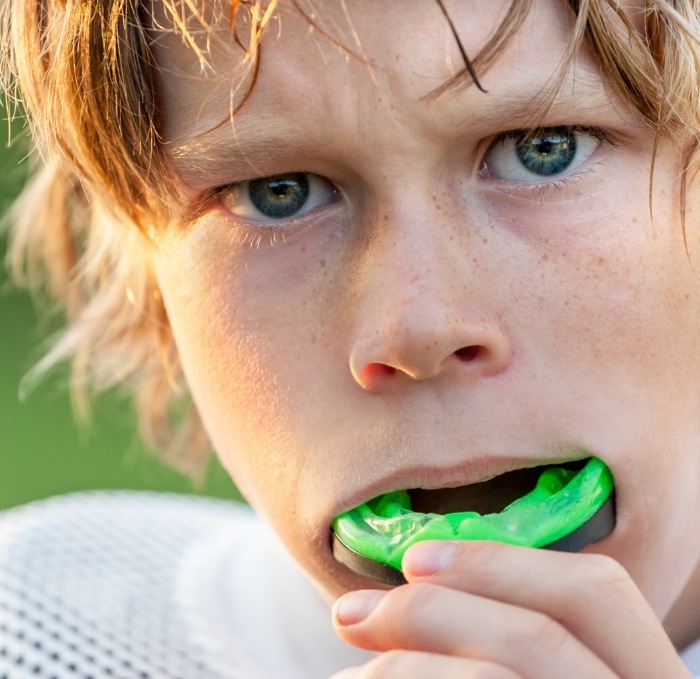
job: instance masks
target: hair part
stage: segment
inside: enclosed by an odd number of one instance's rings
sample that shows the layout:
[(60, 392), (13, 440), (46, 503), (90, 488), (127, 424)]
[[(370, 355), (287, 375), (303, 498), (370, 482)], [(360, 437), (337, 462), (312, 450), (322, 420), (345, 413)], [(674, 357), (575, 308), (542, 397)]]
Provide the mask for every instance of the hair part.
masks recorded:
[[(169, 464), (201, 479), (209, 445), (195, 406), (191, 403), (162, 301), (151, 269), (152, 234), (184, 218), (166, 149), (161, 141), (156, 75), (158, 67), (151, 52), (154, 16), (137, 0), (5, 0), (0, 7), (0, 75), (10, 104), (19, 102), (25, 109), (41, 163), (11, 212), (11, 268), (18, 283), (45, 292), (66, 316), (66, 328), (28, 377), (30, 385), (60, 362), (71, 362), (73, 395), (79, 411), (86, 412), (90, 395), (120, 385), (133, 395), (142, 433)], [(644, 0), (639, 9), (642, 28), (635, 28), (617, 0), (568, 0), (574, 29), (560, 74), (562, 78), (584, 42), (593, 52), (610, 87), (648, 122), (660, 137), (670, 137), (689, 149), (686, 171), (697, 165), (700, 118), (700, 75), (698, 43), (700, 32), (700, 0)], [(245, 56), (241, 82), (244, 103), (256, 83), (263, 36), (275, 12), (284, 9), (305, 17), (318, 33), (354, 57), (362, 58), (321, 26), (311, 0), (233, 0), (227, 9), (231, 38)], [(211, 27), (202, 0), (162, 0), (158, 3), (171, 25), (159, 28), (176, 31), (199, 59), (205, 77), (209, 70), (207, 46)], [(446, 17), (466, 64), (465, 85), (476, 82), (495, 60), (526, 17), (532, 0), (514, 0), (486, 46), (473, 59), (467, 54), (441, 0), (435, 1)], [(683, 181), (681, 202), (688, 191)], [(548, 93), (553, 97), (561, 80)]]

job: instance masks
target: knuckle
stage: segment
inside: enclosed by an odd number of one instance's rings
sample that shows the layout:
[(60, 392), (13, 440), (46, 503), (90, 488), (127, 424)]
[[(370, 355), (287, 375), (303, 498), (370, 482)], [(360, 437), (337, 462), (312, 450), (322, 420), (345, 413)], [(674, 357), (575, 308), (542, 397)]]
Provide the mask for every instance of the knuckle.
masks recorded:
[(627, 597), (633, 589), (636, 589), (631, 577), (621, 564), (614, 559), (605, 555), (592, 555), (592, 559), (586, 564), (586, 572), (582, 578), (582, 584), (586, 589), (585, 593), (589, 598), (593, 596), (599, 600), (610, 602)]
[(611, 557), (604, 555), (592, 555), (587, 567), (589, 576), (597, 586), (606, 588), (611, 587), (616, 589), (620, 587), (625, 587), (629, 585), (631, 581), (631, 577), (620, 563)]
[(559, 653), (569, 640), (569, 634), (565, 628), (559, 623), (550, 618), (546, 617), (543, 621), (539, 624), (535, 631), (535, 642), (538, 648), (546, 652), (553, 654)]
[(570, 579), (572, 584), (561, 593), (561, 604), (570, 605), (575, 610), (582, 598), (604, 602), (610, 602), (618, 598), (627, 596), (630, 592), (635, 587), (631, 577), (621, 564), (610, 556), (599, 554), (589, 554), (578, 561), (575, 571)]
[(546, 615), (538, 612), (529, 612), (524, 615), (508, 630), (506, 642), (513, 648), (523, 652), (529, 652), (535, 647), (541, 652), (554, 654), (559, 653), (569, 640), (569, 633), (560, 623)]

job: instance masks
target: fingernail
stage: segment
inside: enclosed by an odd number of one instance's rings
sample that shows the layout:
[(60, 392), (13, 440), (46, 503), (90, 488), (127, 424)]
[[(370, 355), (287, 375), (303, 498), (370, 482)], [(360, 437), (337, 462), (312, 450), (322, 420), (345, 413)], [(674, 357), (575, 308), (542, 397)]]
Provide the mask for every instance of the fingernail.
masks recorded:
[(412, 575), (421, 577), (435, 574), (444, 569), (452, 559), (460, 547), (453, 542), (439, 541), (427, 541), (415, 544), (408, 550), (404, 556), (402, 564), (402, 571), (408, 572)]
[(352, 625), (360, 622), (366, 618), (374, 609), (379, 602), (383, 597), (385, 593), (381, 591), (373, 590), (360, 590), (346, 594), (336, 601), (333, 610), (333, 616), (336, 623), (342, 626)]

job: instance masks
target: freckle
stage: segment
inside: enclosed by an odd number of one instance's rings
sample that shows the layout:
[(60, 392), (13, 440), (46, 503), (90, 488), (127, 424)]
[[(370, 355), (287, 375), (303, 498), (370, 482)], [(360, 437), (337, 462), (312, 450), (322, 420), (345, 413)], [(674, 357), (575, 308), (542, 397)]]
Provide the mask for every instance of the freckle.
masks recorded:
[(326, 266), (326, 261), (323, 259), (321, 259), (319, 263), (320, 267), (323, 268)]
[(484, 237), (482, 240), (483, 245), (488, 243), (488, 238)]

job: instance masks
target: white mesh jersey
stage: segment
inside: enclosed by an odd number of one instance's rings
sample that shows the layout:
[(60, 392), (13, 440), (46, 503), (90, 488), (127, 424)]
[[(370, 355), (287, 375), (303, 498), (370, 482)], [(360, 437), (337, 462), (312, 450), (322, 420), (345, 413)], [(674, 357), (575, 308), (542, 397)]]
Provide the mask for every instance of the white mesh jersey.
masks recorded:
[(0, 513), (0, 679), (325, 679), (341, 668), (368, 660), (366, 655), (341, 643), (332, 630), (328, 608), (292, 560), (277, 543), (271, 532), (244, 506), (227, 501), (181, 495), (122, 491), (98, 491), (53, 498)]

